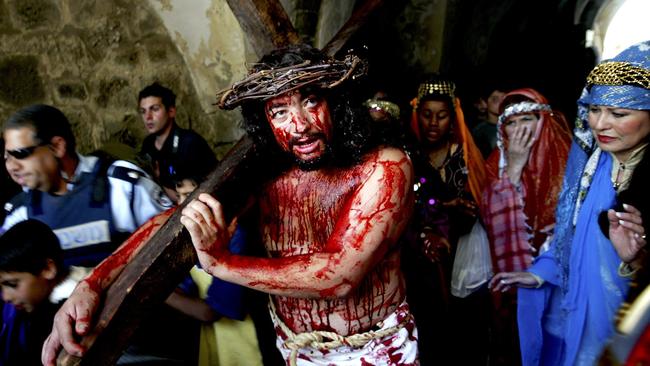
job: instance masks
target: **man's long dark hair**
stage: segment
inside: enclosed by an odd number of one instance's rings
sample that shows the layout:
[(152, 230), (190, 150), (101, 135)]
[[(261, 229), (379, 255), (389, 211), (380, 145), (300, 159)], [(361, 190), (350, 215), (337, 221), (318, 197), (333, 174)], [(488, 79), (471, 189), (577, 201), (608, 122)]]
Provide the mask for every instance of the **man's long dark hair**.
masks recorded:
[[(313, 93), (326, 99), (329, 106), (333, 129), (332, 139), (329, 143), (329, 152), (326, 165), (343, 167), (357, 164), (370, 147), (369, 134), (369, 115), (362, 107), (360, 101), (353, 98), (352, 87), (348, 85), (342, 85), (330, 90), (304, 88), (303, 95), (306, 91)], [(264, 111), (265, 101), (249, 101), (242, 104), (242, 113), (244, 120), (244, 127), (249, 135), (254, 139), (259, 154), (266, 160), (270, 158), (275, 168), (287, 168), (293, 161), (293, 156), (281, 150), (277, 143)], [(318, 49), (305, 45), (293, 45), (286, 48), (276, 50), (263, 57), (253, 68), (252, 72), (301, 64), (308, 60), (313, 64), (325, 62), (329, 58)]]

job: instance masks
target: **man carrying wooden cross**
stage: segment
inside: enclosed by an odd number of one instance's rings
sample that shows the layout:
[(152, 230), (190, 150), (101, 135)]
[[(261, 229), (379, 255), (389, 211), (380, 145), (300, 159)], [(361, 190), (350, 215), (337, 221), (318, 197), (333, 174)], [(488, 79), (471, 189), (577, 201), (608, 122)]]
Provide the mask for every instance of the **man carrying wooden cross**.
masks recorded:
[[(270, 257), (263, 258), (233, 255), (226, 249), (230, 236), (220, 202), (208, 194), (202, 194), (184, 208), (181, 221), (188, 230), (202, 267), (216, 277), (271, 294), (271, 311), (278, 337), (277, 344), (288, 364), (327, 364), (348, 365), (381, 364), (392, 365), (417, 364), (417, 331), (405, 300), (405, 288), (400, 270), (398, 240), (410, 217), (414, 200), (412, 195), (413, 175), (411, 162), (404, 152), (396, 148), (368, 146), (365, 131), (365, 110), (351, 107), (345, 82), (363, 73), (363, 62), (351, 55), (343, 61), (333, 60), (317, 50), (303, 45), (273, 51), (256, 64), (247, 78), (231, 87), (221, 98), (220, 105), (227, 109), (241, 105), (247, 131), (255, 140), (259, 155), (271, 159), (275, 172), (256, 196), (259, 236)], [(62, 346), (72, 355), (81, 355), (84, 351), (73, 339), (73, 332), (84, 334), (99, 304), (100, 294), (108, 285), (97, 273), (112, 274), (122, 262), (109, 260), (102, 265), (80, 285), (58, 313), (52, 333), (44, 346), (43, 361), (52, 365), (58, 349)]]

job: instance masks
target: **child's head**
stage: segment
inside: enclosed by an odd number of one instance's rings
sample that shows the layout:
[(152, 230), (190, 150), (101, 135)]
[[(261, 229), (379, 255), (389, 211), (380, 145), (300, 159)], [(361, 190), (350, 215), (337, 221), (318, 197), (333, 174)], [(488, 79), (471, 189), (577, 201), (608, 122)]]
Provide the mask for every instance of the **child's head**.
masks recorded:
[(213, 167), (199, 162), (186, 161), (174, 168), (174, 173), (172, 176), (172, 182), (174, 183), (174, 187), (178, 196), (178, 205), (182, 204), (185, 200), (206, 178)]
[(198, 184), (196, 180), (192, 178), (184, 178), (182, 179), (177, 179), (175, 182), (175, 189), (178, 196), (178, 204), (181, 205), (198, 186)]
[(63, 253), (57, 237), (47, 225), (39, 221), (30, 219), (16, 224), (0, 237), (0, 286), (3, 301), (11, 303), (20, 310), (31, 312), (40, 304), (47, 300), (52, 290), (64, 275), (65, 269), (63, 262)]

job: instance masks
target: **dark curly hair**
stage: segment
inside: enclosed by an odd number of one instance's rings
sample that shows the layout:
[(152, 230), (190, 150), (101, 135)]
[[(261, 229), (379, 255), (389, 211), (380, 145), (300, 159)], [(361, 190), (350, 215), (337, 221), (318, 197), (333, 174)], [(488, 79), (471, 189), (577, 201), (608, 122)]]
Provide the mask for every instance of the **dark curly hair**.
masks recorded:
[[(264, 110), (265, 101), (248, 101), (242, 103), (242, 114), (246, 131), (255, 141), (259, 155), (266, 159), (272, 159), (273, 165), (277, 168), (286, 168), (293, 162), (297, 163), (304, 169), (314, 169), (325, 163), (329, 165), (340, 166), (350, 166), (360, 161), (363, 155), (369, 148), (369, 115), (362, 107), (360, 101), (355, 99), (352, 93), (354, 86), (348, 85), (331, 89), (318, 89), (308, 86), (300, 90), (303, 94), (307, 92), (322, 96), (327, 100), (332, 117), (333, 133), (324, 161), (313, 163), (307, 163), (295, 161), (292, 155), (281, 150), (276, 141)], [(293, 45), (288, 47), (276, 50), (263, 57), (252, 69), (251, 74), (263, 70), (285, 67), (300, 64), (308, 60), (314, 63), (322, 63), (329, 57), (319, 50), (307, 45)]]
[(176, 106), (176, 96), (171, 89), (161, 85), (157, 82), (154, 82), (141, 90), (138, 95), (138, 103), (143, 99), (149, 97), (156, 97), (160, 98), (163, 105), (168, 109)]

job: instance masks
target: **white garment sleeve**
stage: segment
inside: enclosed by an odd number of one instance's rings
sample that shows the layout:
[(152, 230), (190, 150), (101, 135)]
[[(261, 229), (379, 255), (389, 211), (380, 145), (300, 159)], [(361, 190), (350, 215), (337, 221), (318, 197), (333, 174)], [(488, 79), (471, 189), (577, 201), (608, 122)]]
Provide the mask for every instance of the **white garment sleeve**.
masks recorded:
[(123, 160), (117, 160), (110, 166), (122, 167), (127, 168), (133, 171), (133, 175), (129, 174), (130, 178), (137, 179), (133, 184), (126, 180), (109, 176), (111, 207), (114, 222), (117, 230), (124, 232), (133, 232), (140, 226), (153, 216), (171, 207), (173, 203), (165, 194), (161, 188), (140, 168), (134, 164)]
[(13, 226), (18, 223), (24, 221), (28, 219), (27, 210), (27, 206), (22, 206), (15, 208), (6, 216), (2, 226), (0, 229), (0, 235), (4, 234), (8, 230)]

